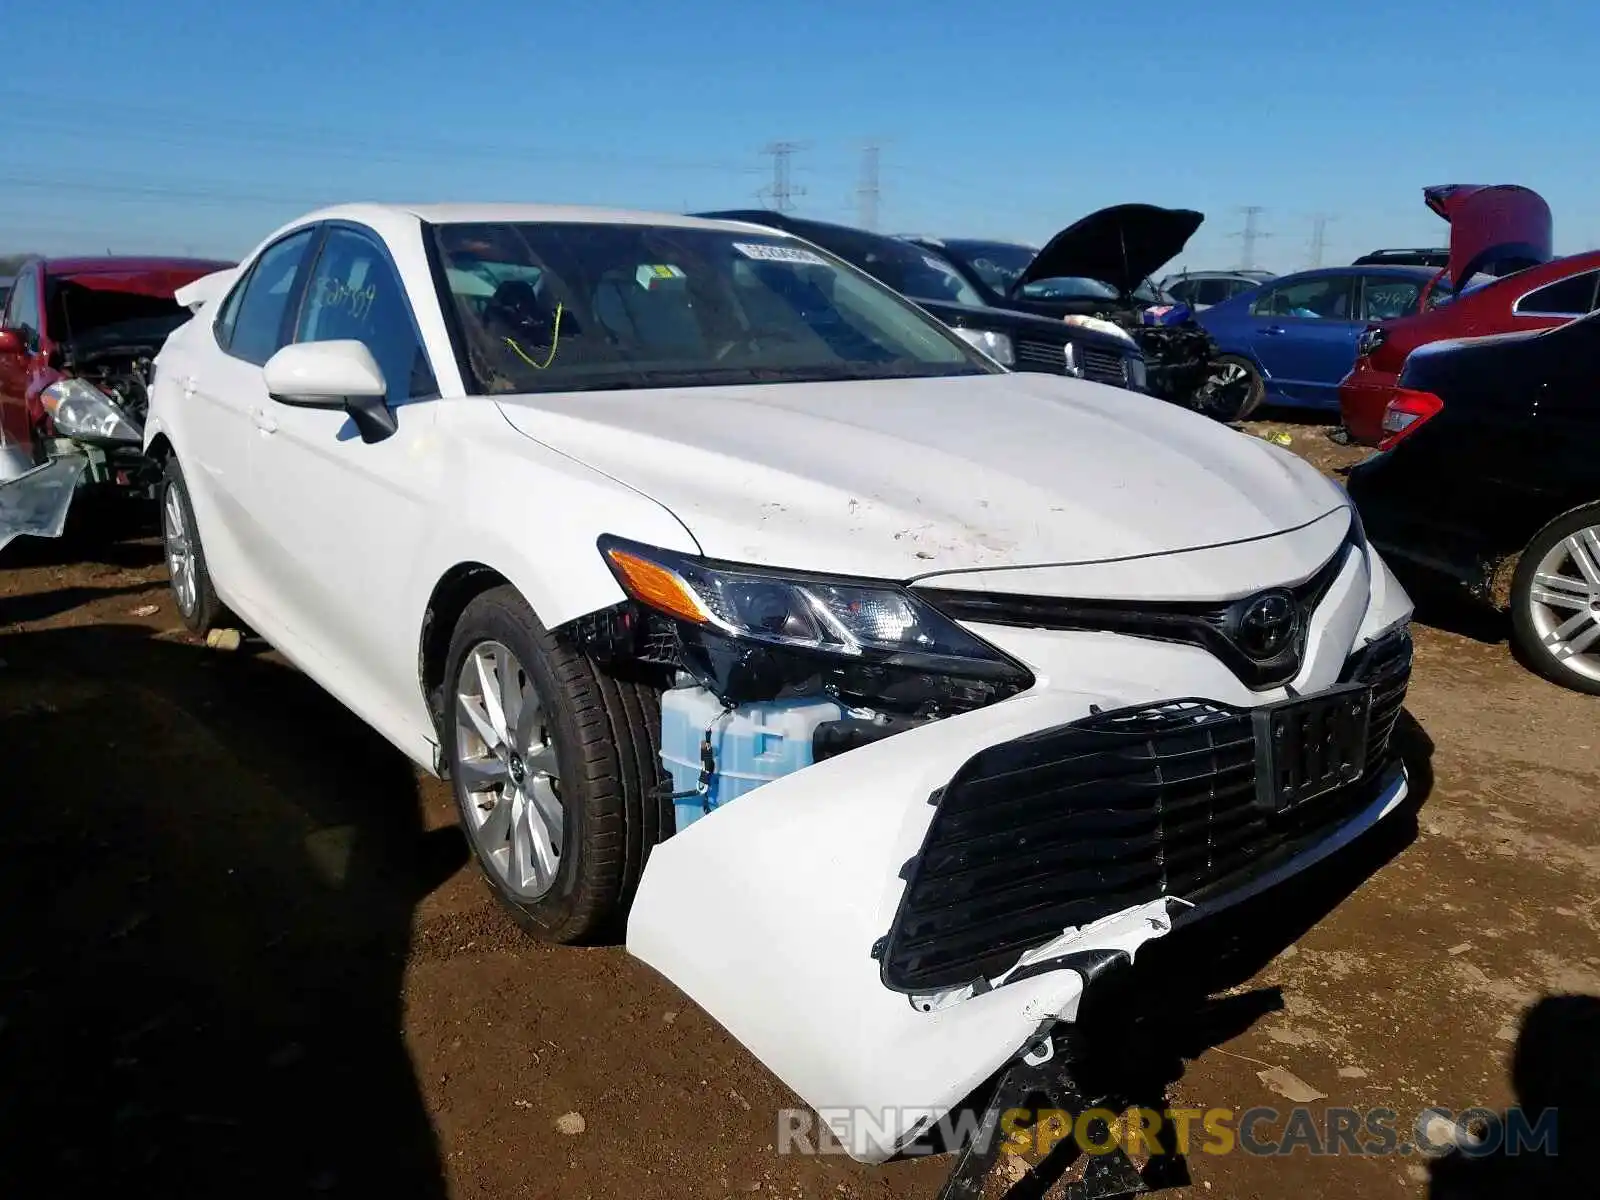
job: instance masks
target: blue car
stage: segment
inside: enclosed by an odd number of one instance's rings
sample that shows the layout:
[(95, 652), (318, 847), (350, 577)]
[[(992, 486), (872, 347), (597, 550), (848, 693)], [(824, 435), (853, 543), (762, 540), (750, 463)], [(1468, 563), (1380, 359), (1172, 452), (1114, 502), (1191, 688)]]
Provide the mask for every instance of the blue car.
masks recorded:
[(1262, 403), (1305, 408), (1338, 410), (1338, 385), (1355, 363), (1358, 339), (1369, 322), (1408, 316), (1448, 299), (1450, 287), (1437, 268), (1398, 265), (1332, 267), (1285, 275), (1195, 314), (1198, 322), (1213, 336), (1221, 355), (1213, 362), (1212, 379), (1219, 383), (1234, 382), (1244, 375), (1250, 378), (1249, 398), (1240, 415), (1245, 417)]

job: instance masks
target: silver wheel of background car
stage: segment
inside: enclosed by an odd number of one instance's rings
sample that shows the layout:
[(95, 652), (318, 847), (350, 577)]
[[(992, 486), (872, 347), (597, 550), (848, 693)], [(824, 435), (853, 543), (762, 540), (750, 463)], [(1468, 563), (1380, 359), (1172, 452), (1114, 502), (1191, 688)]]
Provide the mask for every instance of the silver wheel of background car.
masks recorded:
[(1537, 563), (1527, 597), (1528, 613), (1534, 632), (1551, 657), (1571, 671), (1600, 683), (1600, 526), (1588, 526), (1576, 530), (1550, 548)]
[(185, 618), (194, 616), (198, 601), (198, 588), (195, 559), (182, 499), (176, 488), (168, 487), (165, 491), (163, 506), (163, 542), (173, 594)]
[(565, 824), (555, 747), (543, 704), (526, 670), (507, 646), (497, 641), (482, 641), (467, 652), (456, 681), (455, 732), (458, 755), (455, 765), (464, 794), (468, 831), (485, 862), (518, 899), (536, 900), (551, 889), (559, 871)]

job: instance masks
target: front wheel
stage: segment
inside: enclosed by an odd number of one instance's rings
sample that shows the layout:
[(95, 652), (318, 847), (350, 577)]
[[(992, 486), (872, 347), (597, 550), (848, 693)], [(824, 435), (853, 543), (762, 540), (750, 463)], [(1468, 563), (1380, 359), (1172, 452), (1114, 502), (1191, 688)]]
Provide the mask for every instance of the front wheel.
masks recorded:
[(544, 941), (572, 943), (611, 931), (625, 914), (649, 852), (661, 840), (669, 807), (659, 782), (659, 694), (648, 685), (614, 678), (575, 647), (545, 629), (516, 589), (500, 586), (470, 601), (454, 630), (445, 673), (446, 701), (441, 730), (461, 824), (492, 892), (527, 931)]
[(1590, 505), (1557, 518), (1537, 534), (1523, 553), (1512, 579), (1511, 612), (1514, 644), (1527, 665), (1545, 678), (1576, 691), (1600, 695), (1600, 505)]
[(170, 587), (180, 615), (191, 631), (203, 635), (216, 626), (225, 611), (212, 583), (183, 473), (174, 455), (167, 459), (159, 489), (163, 549), (168, 568)]
[(1195, 394), (1194, 406), (1203, 413), (1225, 423), (1247, 420), (1261, 404), (1265, 395), (1265, 386), (1258, 370), (1249, 359), (1237, 355), (1223, 354), (1212, 360), (1207, 370), (1207, 377)]

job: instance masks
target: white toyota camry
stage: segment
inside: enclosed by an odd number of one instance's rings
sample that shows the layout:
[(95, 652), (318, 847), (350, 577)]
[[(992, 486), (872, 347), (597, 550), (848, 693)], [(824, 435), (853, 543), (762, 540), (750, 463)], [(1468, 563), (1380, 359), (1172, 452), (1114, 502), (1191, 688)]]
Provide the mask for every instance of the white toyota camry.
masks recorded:
[(276, 231), (239, 265), (179, 292), (196, 314), (160, 352), (147, 425), (147, 450), (165, 462), (164, 541), (176, 602), (195, 631), (235, 614), (413, 760), (452, 780), (463, 827), (494, 892), (535, 936), (573, 942), (625, 926), (628, 949), (677, 983), (815, 1108), (871, 1115), (845, 1138), (856, 1158), (881, 1161), (1076, 1014), (1083, 991), (1174, 925), (1257, 893), (1355, 837), (1401, 803), (1408, 784), (1390, 742), (1410, 672), (1409, 600), (1368, 545), (1344, 491), (1288, 452), (1156, 400), (1074, 379), (1007, 372), (912, 304), (825, 252), (763, 226), (547, 206), (361, 206), (318, 211)]

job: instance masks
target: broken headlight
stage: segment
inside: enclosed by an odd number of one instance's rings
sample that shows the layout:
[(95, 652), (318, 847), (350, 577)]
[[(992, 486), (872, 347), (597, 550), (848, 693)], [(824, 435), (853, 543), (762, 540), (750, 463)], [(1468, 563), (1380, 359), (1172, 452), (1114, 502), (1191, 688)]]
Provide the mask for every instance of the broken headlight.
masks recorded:
[(41, 392), (41, 404), (50, 415), (59, 436), (94, 443), (139, 445), (143, 440), (143, 430), (126, 416), (106, 394), (83, 379), (63, 379), (50, 385)]
[(607, 536), (599, 541), (601, 553), (627, 595), (641, 605), (683, 623), (739, 641), (792, 650), (808, 655), (978, 679), (1022, 683), (1032, 679), (1024, 667), (896, 583), (848, 579), (712, 562)]

